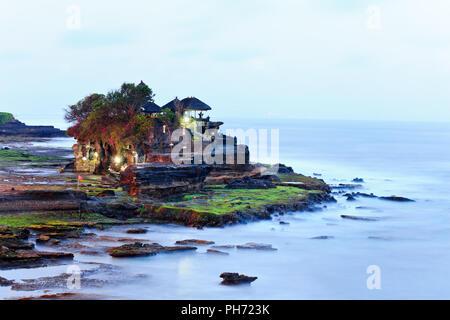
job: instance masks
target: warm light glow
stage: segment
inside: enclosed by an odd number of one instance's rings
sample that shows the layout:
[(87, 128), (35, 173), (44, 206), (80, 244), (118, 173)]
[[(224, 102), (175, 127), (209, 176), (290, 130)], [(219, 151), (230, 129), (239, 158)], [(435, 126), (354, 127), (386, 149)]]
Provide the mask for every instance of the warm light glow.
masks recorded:
[(121, 160), (122, 160), (120, 156), (116, 156), (114, 159), (114, 161), (116, 164), (120, 164)]
[(95, 152), (94, 155), (95, 158), (99, 157), (98, 156), (98, 152)]
[(85, 161), (88, 159), (85, 157), (83, 157), (82, 160)]

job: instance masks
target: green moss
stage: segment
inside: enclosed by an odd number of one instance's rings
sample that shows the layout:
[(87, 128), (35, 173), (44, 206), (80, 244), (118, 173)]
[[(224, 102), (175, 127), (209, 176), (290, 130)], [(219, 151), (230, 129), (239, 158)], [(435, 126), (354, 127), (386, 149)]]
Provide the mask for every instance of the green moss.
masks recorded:
[[(10, 226), (15, 227), (22, 227), (27, 226), (48, 224), (55, 225), (64, 225), (64, 223), (73, 222), (80, 222), (80, 217), (79, 213), (69, 213), (65, 212), (63, 213), (46, 213), (24, 214), (16, 214), (0, 215), (0, 225)], [(120, 222), (115, 219), (108, 218), (102, 215), (93, 213), (83, 213), (81, 216), (83, 222), (92, 222), (102, 224), (108, 224)]]
[(14, 118), (12, 114), (10, 113), (0, 112), (0, 125), (2, 125), (9, 121), (14, 120)]
[(13, 162), (17, 161), (36, 162), (41, 162), (55, 159), (57, 158), (52, 157), (38, 156), (30, 154), (30, 153), (18, 150), (0, 150), (0, 162)]
[(295, 187), (278, 186), (277, 188), (267, 189), (228, 189), (218, 186), (209, 186), (210, 191), (205, 193), (191, 194), (186, 194), (181, 201), (164, 205), (163, 208), (181, 208), (185, 210), (193, 210), (200, 213), (210, 213), (218, 215), (231, 213), (239, 211), (245, 211), (251, 209), (257, 210), (268, 205), (279, 205), (292, 203), (303, 199), (309, 193), (318, 193), (321, 191), (312, 190), (312, 191), (300, 189)]
[(315, 185), (324, 184), (322, 181), (316, 178), (305, 176), (301, 174), (293, 173), (291, 174), (278, 174), (278, 176), (282, 182), (300, 182), (311, 185)]

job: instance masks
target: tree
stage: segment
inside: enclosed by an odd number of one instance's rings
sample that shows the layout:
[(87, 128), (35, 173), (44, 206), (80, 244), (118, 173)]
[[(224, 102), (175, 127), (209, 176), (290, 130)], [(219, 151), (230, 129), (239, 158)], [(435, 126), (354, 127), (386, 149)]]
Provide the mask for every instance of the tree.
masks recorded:
[(82, 143), (90, 143), (94, 145), (99, 157), (100, 164), (96, 171), (99, 173), (108, 169), (111, 163), (111, 158), (116, 155), (124, 153), (130, 145), (136, 148), (147, 138), (150, 130), (154, 125), (154, 120), (145, 116), (139, 112), (139, 107), (149, 101), (153, 101), (154, 94), (152, 90), (146, 85), (142, 83), (137, 86), (131, 83), (124, 83), (119, 90), (110, 91), (107, 95), (93, 94), (88, 96), (66, 109), (65, 119), (70, 122), (77, 122), (66, 132)]

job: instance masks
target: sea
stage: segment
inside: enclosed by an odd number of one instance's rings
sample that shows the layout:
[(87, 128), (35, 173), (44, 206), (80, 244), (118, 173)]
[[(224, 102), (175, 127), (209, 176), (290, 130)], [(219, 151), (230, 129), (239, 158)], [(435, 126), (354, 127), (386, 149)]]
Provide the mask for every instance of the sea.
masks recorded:
[[(135, 236), (169, 246), (182, 239), (201, 239), (213, 241), (217, 244), (243, 244), (249, 242), (270, 244), (278, 250), (266, 251), (227, 249), (228, 256), (206, 254), (207, 246), (200, 246), (196, 252), (190, 252), (121, 259), (104, 256), (75, 255), (74, 263), (82, 269), (92, 268), (92, 262), (114, 265), (121, 271), (110, 284), (100, 287), (83, 287), (83, 279), (79, 292), (103, 295), (107, 298), (130, 299), (410, 299), (450, 299), (450, 123), (443, 123), (299, 120), (237, 120), (229, 119), (225, 128), (278, 132), (278, 161), (292, 167), (296, 172), (317, 177), (332, 185), (350, 184), (354, 178), (364, 179), (359, 189), (351, 190), (383, 196), (395, 195), (410, 198), (415, 202), (395, 202), (377, 198), (357, 197), (355, 201), (350, 201), (336, 188), (333, 195), (337, 201), (317, 205), (316, 210), (279, 215), (267, 220), (218, 228), (195, 229), (176, 225), (143, 225), (149, 232)], [(66, 271), (66, 266), (0, 271), (0, 276), (16, 280), (56, 275)], [(231, 286), (220, 285), (221, 272), (236, 272), (259, 278), (249, 285)], [(20, 292), (0, 287), (0, 299), (43, 294), (43, 292)], [(106, 235), (123, 237), (128, 226), (117, 226), (100, 233)], [(369, 221), (344, 219), (342, 215), (370, 218)], [(59, 139), (50, 143), (64, 147), (64, 140)], [(67, 146), (73, 142), (67, 139)]]

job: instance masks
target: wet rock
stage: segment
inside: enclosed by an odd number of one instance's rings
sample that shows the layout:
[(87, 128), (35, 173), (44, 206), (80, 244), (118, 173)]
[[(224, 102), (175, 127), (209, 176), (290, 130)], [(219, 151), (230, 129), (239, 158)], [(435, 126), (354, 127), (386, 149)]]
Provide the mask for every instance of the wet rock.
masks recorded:
[(274, 248), (273, 248), (271, 244), (266, 244), (250, 242), (243, 245), (237, 245), (236, 248), (241, 249), (250, 249), (259, 250), (274, 251), (278, 249)]
[(364, 183), (364, 179), (362, 178), (357, 178), (359, 177), (355, 178), (351, 181), (353, 182), (358, 183)]
[(341, 183), (337, 185), (331, 185), (331, 188), (334, 189), (353, 189), (360, 188), (363, 186), (360, 184), (343, 184)]
[(115, 193), (113, 190), (103, 190), (103, 191), (97, 194), (96, 196), (100, 198), (111, 197), (115, 197), (116, 194)]
[(201, 245), (206, 245), (213, 244), (216, 242), (204, 240), (192, 239), (185, 239), (187, 240), (176, 241), (175, 244), (182, 245), (196, 244)]
[(290, 223), (289, 222), (281, 221), (278, 223), (281, 225), (289, 225)]
[(132, 229), (126, 230), (126, 233), (131, 234), (143, 234), (147, 233), (148, 230), (144, 228), (134, 228), (136, 229)]
[(4, 287), (5, 286), (10, 286), (14, 284), (14, 281), (6, 279), (2, 277), (0, 277), (0, 286)]
[(220, 275), (220, 277), (224, 280), (222, 280), (221, 284), (228, 285), (234, 285), (246, 283), (250, 283), (256, 280), (257, 278), (258, 277), (247, 276), (242, 274), (236, 273), (225, 272)]
[(346, 200), (349, 201), (356, 201), (356, 198), (354, 196), (350, 195), (348, 196), (347, 196)]
[[(16, 283), (12, 285), (11, 290), (18, 291), (32, 291), (50, 289), (66, 289), (68, 281), (70, 281), (69, 277), (73, 275), (64, 273), (57, 276), (49, 277), (43, 277), (35, 279), (25, 279), (20, 283)], [(88, 287), (102, 287), (106, 282), (105, 280), (101, 280), (83, 277), (81, 279), (81, 286), (85, 288)]]
[(380, 220), (378, 218), (366, 217), (359, 216), (345, 215), (341, 215), (341, 218), (346, 219), (354, 220), (365, 221), (376, 221)]
[(51, 239), (50, 236), (43, 234), (41, 234), (36, 240), (36, 242), (43, 243), (43, 242), (47, 242)]
[(196, 250), (196, 247), (185, 246), (169, 247), (162, 246), (156, 243), (150, 244), (144, 244), (140, 242), (136, 242), (133, 244), (126, 244), (118, 247), (114, 247), (109, 249), (109, 254), (114, 257), (126, 257), (145, 256), (154, 255), (161, 252), (170, 252), (192, 250)]
[(34, 249), (34, 243), (22, 241), (28, 239), (30, 231), (22, 228), (0, 227), (0, 246), (6, 247), (10, 249)]
[(142, 242), (136, 242), (133, 244), (127, 244), (109, 249), (109, 254), (113, 257), (127, 257), (144, 256), (155, 255), (158, 251), (157, 249), (150, 245), (141, 243)]
[(213, 249), (207, 249), (207, 253), (211, 254), (222, 255), (229, 255), (229, 253)]
[(249, 177), (245, 177), (241, 179), (237, 179), (233, 181), (226, 186), (227, 189), (263, 189), (276, 188), (276, 185), (271, 182), (267, 180), (261, 179), (253, 179)]
[(8, 267), (31, 264), (40, 263), (46, 260), (65, 259), (73, 259), (73, 254), (64, 252), (45, 252), (41, 251), (21, 250), (15, 250), (5, 247), (0, 247), (0, 267)]
[(231, 249), (235, 248), (235, 245), (214, 245), (212, 246), (211, 247), (211, 248), (222, 249)]
[(321, 236), (316, 236), (309, 239), (320, 240), (333, 239), (334, 237), (335, 236), (330, 236), (325, 235)]
[(408, 198), (396, 196), (386, 196), (382, 197), (379, 197), (379, 199), (386, 200), (394, 201), (405, 202), (414, 202), (414, 200)]
[(64, 293), (47, 294), (36, 297), (36, 296), (25, 297), (17, 299), (18, 300), (97, 300), (110, 298), (110, 297), (106, 295), (95, 294), (91, 294), (76, 292), (78, 293), (70, 292), (62, 292)]

